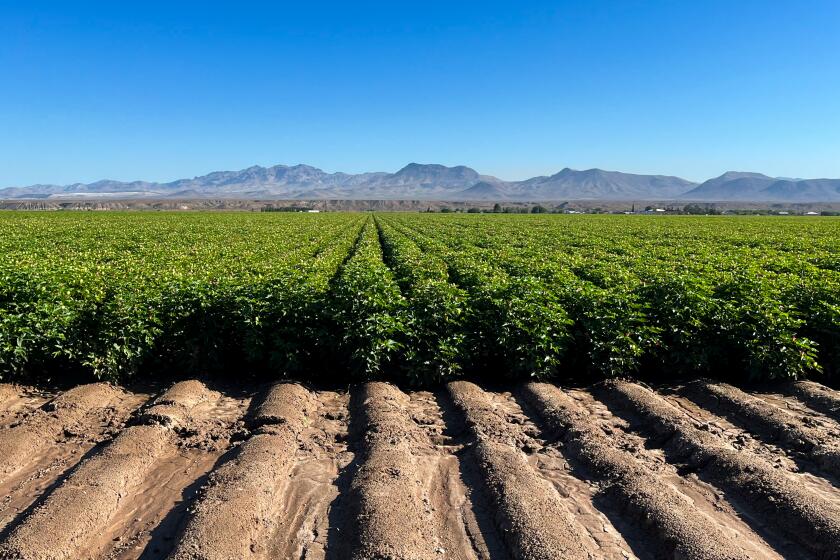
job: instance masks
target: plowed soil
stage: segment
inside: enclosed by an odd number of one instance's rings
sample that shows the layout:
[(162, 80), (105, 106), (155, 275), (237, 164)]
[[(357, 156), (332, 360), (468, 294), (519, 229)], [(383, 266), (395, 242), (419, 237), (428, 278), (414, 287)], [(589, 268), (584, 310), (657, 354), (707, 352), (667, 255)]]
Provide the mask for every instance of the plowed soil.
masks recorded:
[(0, 559), (232, 559), (237, 558), (352, 559), (717, 559), (840, 558), (840, 485), (835, 458), (840, 456), (840, 427), (836, 414), (839, 392), (811, 383), (761, 392), (706, 382), (654, 388), (635, 383), (613, 381), (586, 389), (536, 383), (504, 388), (456, 381), (438, 391), (406, 391), (382, 382), (335, 390), (285, 383), (233, 388), (192, 380), (153, 390), (134, 390), (94, 383), (58, 393), (0, 383)]

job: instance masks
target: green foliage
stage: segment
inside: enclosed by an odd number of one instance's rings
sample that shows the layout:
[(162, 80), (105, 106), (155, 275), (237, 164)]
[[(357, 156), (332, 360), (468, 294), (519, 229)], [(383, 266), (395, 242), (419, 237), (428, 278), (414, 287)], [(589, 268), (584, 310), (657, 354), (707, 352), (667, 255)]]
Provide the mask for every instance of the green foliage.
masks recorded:
[(392, 269), (402, 291), (408, 297), (405, 313), (408, 338), (403, 349), (404, 357), (402, 377), (410, 383), (416, 385), (426, 385), (451, 379), (461, 375), (464, 360), (466, 294), (464, 290), (449, 282), (447, 266), (442, 260), (433, 255), (422, 252), (413, 239), (398, 231), (383, 221), (377, 220), (378, 232), (386, 263)]
[[(484, 274), (452, 278), (458, 285), (493, 285), (488, 279), (501, 273), (511, 278), (537, 278), (569, 319), (567, 348), (557, 356), (556, 374), (564, 376), (587, 376), (588, 381), (604, 377), (641, 375), (676, 376), (716, 375), (724, 378), (787, 379), (823, 372), (834, 376), (840, 362), (840, 325), (837, 313), (840, 296), (840, 276), (833, 266), (840, 252), (837, 221), (796, 218), (784, 221), (762, 218), (726, 218), (579, 216), (494, 217), (492, 224), (470, 217), (423, 216), (412, 220), (392, 214), (386, 221), (397, 223), (432, 247), (441, 246), (484, 267)], [(474, 329), (480, 340), (491, 341), (490, 327)]]
[(405, 301), (388, 267), (384, 264), (376, 227), (373, 220), (368, 220), (364, 227), (349, 259), (343, 266), (331, 294), (332, 317), (336, 322), (337, 349), (339, 357), (346, 357), (351, 374), (358, 379), (365, 380), (380, 378), (391, 373), (403, 348), (406, 335)]
[(140, 374), (222, 372), (243, 367), (270, 368), (276, 374), (290, 374), (301, 361), (311, 366), (305, 355), (323, 313), (314, 311), (325, 302), (331, 279), (357, 235), (363, 219), (357, 216), (182, 214), (123, 213), (118, 214), (6, 213), (0, 222), (0, 375), (4, 379), (76, 377), (121, 380)]
[(840, 364), (840, 222), (830, 218), (583, 216), (513, 215), (497, 204), (492, 213), (411, 214), (199, 213), (0, 213), (0, 379), (125, 379), (137, 376), (243, 372), (311, 378), (366, 379), (386, 378), (425, 387), (465, 375), (482, 379), (595, 379), (624, 376), (716, 376), (731, 379), (787, 379), (813, 375), (837, 376)]

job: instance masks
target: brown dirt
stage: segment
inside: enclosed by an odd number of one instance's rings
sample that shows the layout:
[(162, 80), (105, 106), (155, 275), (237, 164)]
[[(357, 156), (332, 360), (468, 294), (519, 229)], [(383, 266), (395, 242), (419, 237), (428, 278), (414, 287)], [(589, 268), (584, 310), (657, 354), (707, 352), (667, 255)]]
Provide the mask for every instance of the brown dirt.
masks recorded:
[(343, 526), (344, 521), (333, 513), (340, 510), (335, 503), (346, 490), (345, 481), (354, 457), (347, 444), (348, 434), (348, 393), (325, 391), (313, 392), (317, 410), (306, 418), (306, 423), (298, 436), (298, 446), (288, 473), (278, 490), (281, 497), (273, 531), (268, 535), (266, 547), (270, 558), (298, 558), (310, 560), (326, 558), (328, 545), (333, 549), (340, 548), (346, 541), (342, 535), (332, 539), (331, 533)]
[(524, 400), (508, 392), (488, 392), (497, 411), (503, 415), (517, 433), (518, 446), (524, 454), (529, 465), (535, 470), (536, 474), (550, 483), (561, 497), (564, 506), (598, 547), (596, 558), (622, 559), (635, 557), (643, 552), (634, 550), (635, 543), (629, 543), (630, 534), (617, 528), (597, 503), (598, 484), (580, 474), (569, 461), (563, 446), (541, 430), (535, 422), (539, 422), (540, 417)]
[(0, 428), (4, 428), (20, 419), (20, 417), (42, 406), (50, 397), (47, 393), (31, 387), (5, 383), (0, 383)]
[(832, 423), (825, 420), (821, 421), (813, 415), (801, 416), (784, 407), (777, 406), (760, 397), (751, 395), (728, 384), (699, 381), (689, 384), (683, 391), (693, 400), (709, 410), (720, 413), (736, 423), (767, 441), (779, 444), (795, 451), (814, 463), (829, 476), (840, 477), (840, 430)]
[(315, 410), (314, 400), (307, 390), (299, 385), (284, 383), (272, 388), (257, 411), (256, 420), (260, 425), (260, 429), (238, 448), (234, 457), (211, 474), (207, 490), (192, 511), (186, 528), (171, 558), (177, 559), (198, 558), (212, 559), (241, 558), (250, 555), (265, 557), (266, 538), (276, 518), (276, 508), (279, 502), (278, 490), (297, 449), (297, 437)]
[(76, 388), (63, 394), (52, 397), (29, 388), (17, 387), (13, 397), (5, 401), (10, 422), (0, 430), (0, 496), (0, 536), (4, 533), (11, 523), (63, 477), (97, 445), (122, 429), (127, 418), (148, 397), (143, 394), (132, 393), (102, 384), (95, 384)]
[(600, 491), (616, 510), (627, 516), (630, 521), (636, 523), (636, 529), (658, 544), (654, 549), (661, 555), (696, 559), (771, 558), (776, 556), (762, 545), (761, 539), (748, 530), (731, 531), (733, 523), (718, 524), (715, 515), (706, 514), (703, 501), (699, 503), (670, 483), (663, 469), (652, 469), (642, 460), (638, 460), (638, 450), (633, 451), (620, 447), (622, 441), (613, 430), (606, 432), (592, 420), (588, 411), (574, 399), (553, 386), (531, 383), (523, 389), (524, 396), (539, 413), (549, 427), (564, 441), (564, 449), (604, 484)]
[(496, 522), (514, 556), (523, 559), (551, 558), (556, 556), (585, 559), (597, 557), (598, 545), (575, 520), (574, 516), (564, 505), (561, 497), (549, 482), (537, 474), (517, 445), (522, 435), (508, 422), (503, 411), (499, 411), (488, 394), (472, 383), (458, 381), (448, 385), (451, 397), (464, 416), (474, 440), (475, 459), (484, 475), (486, 486), (497, 508)]
[(633, 420), (640, 429), (659, 438), (672, 458), (685, 461), (700, 472), (703, 477), (732, 496), (739, 506), (818, 557), (831, 559), (840, 558), (840, 548), (835, 546), (840, 540), (840, 508), (832, 498), (804, 487), (795, 474), (787, 473), (748, 451), (735, 449), (729, 442), (710, 431), (703, 424), (695, 425), (691, 418), (654, 392), (637, 384), (625, 382), (610, 382), (598, 387), (597, 393), (607, 399), (610, 404)]
[[(718, 404), (691, 401), (679, 388), (646, 389), (636, 384), (616, 383), (588, 389), (564, 389), (538, 384), (512, 388), (511, 392), (458, 382), (442, 392), (403, 391), (379, 382), (340, 391), (319, 391), (292, 384), (214, 389), (190, 380), (152, 397), (144, 390), (132, 392), (102, 384), (82, 386), (54, 396), (28, 387), (0, 384), (0, 464), (0, 559), (106, 558), (111, 560), (182, 558), (421, 559), (642, 558), (646, 559), (837, 558), (840, 539), (840, 489), (835, 478), (809, 469), (808, 449), (834, 446), (839, 425), (826, 408), (787, 387), (780, 393), (751, 393), (755, 410), (769, 410), (809, 438), (804, 445)], [(834, 391), (805, 386), (830, 405)]]
[(18, 472), (37, 460), (51, 444), (67, 436), (88, 434), (101, 425), (119, 421), (126, 413), (130, 405), (126, 406), (126, 401), (131, 401), (131, 396), (121, 389), (102, 383), (96, 383), (77, 387), (57, 396), (38, 409), (22, 416), (0, 433), (0, 484), (8, 482)]
[(419, 474), (432, 516), (432, 524), (439, 543), (439, 556), (450, 559), (467, 559), (504, 558), (504, 546), (498, 533), (492, 527), (492, 505), (475, 492), (475, 480), (481, 475), (472, 466), (465, 454), (465, 442), (456, 433), (461, 425), (451, 420), (452, 409), (448, 397), (419, 391), (411, 393), (408, 411), (413, 422), (426, 436), (425, 445), (415, 445), (412, 449)]
[(794, 396), (813, 409), (819, 411), (832, 417), (836, 420), (840, 422), (840, 392), (829, 388), (814, 382), (806, 381), (798, 381), (790, 384), (784, 388), (786, 394)]
[[(221, 400), (221, 396), (198, 383), (182, 382), (174, 386), (138, 416), (146, 424), (136, 424), (124, 429), (109, 443), (83, 461), (59, 484), (44, 496), (43, 501), (24, 515), (5, 537), (0, 547), (0, 558), (101, 558), (123, 538), (120, 534), (114, 534), (115, 528), (128, 526), (126, 515), (134, 515), (142, 505), (145, 491), (159, 486), (150, 486), (159, 470), (159, 466), (178, 452), (180, 439), (175, 429), (183, 431), (188, 442), (213, 438), (213, 429), (219, 418), (207, 419), (201, 417), (200, 405)], [(63, 419), (73, 419), (90, 409), (97, 393), (103, 401), (111, 395), (100, 387), (85, 386), (83, 391), (66, 393), (49, 403), (49, 410), (65, 412)], [(170, 407), (174, 416), (168, 417), (160, 407)], [(203, 436), (201, 428), (206, 424), (211, 427), (207, 436)], [(160, 422), (151, 422), (148, 418), (160, 418)]]
[(19, 396), (19, 387), (13, 384), (4, 383), (0, 383), (0, 405), (5, 406), (8, 401), (16, 400)]
[(358, 543), (354, 543), (353, 559), (391, 558), (395, 560), (424, 559), (435, 558), (440, 547), (435, 534), (431, 530), (430, 500), (425, 493), (413, 453), (414, 448), (428, 445), (425, 435), (412, 421), (407, 411), (409, 397), (397, 388), (385, 383), (370, 383), (361, 388), (354, 412), (361, 416), (364, 433), (362, 462), (354, 477), (351, 489), (356, 507)]
[(840, 506), (840, 492), (835, 491), (838, 486), (837, 480), (826, 476), (813, 462), (804, 460), (801, 453), (792, 452), (788, 447), (768, 441), (732, 422), (724, 416), (714, 413), (682, 395), (679, 389), (671, 388), (659, 394), (688, 417), (694, 424), (704, 431), (707, 431), (724, 440), (729, 447), (741, 452), (748, 452), (773, 466), (774, 469), (782, 470), (796, 475), (797, 483), (808, 490), (816, 493)]

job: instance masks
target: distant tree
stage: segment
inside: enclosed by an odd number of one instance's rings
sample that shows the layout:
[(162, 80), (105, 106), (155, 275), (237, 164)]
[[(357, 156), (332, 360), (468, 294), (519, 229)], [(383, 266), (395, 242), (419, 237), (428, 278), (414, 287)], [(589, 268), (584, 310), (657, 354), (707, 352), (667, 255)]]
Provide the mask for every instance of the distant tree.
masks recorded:
[(481, 209), (474, 207), (472, 207), (467, 210), (467, 213), (481, 213)]
[(451, 213), (452, 211), (452, 209), (448, 207), (442, 207), (440, 210), (441, 213)]
[(535, 214), (542, 213), (547, 213), (548, 211), (546, 208), (540, 205), (532, 206), (531, 213)]
[(694, 215), (718, 215), (722, 212), (713, 206), (703, 206), (696, 204), (689, 204), (684, 206), (682, 210), (683, 213)]
[(499, 203), (495, 203), (492, 211), (494, 213), (498, 213), (502, 212), (502, 209)]

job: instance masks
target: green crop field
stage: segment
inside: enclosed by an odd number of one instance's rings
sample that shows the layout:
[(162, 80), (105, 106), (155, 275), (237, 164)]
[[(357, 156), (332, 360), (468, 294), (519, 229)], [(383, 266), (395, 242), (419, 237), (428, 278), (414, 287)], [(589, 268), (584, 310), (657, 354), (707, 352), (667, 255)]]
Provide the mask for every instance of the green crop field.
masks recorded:
[(420, 386), (462, 376), (477, 379), (554, 379), (592, 381), (608, 377), (681, 378), (708, 375), (731, 380), (835, 376), (840, 364), (840, 221), (829, 218), (776, 218), (621, 216), (218, 213), (0, 213), (0, 378), (6, 380), (125, 379), (215, 373), (231, 376), (265, 375), (348, 382), (380, 378)]

